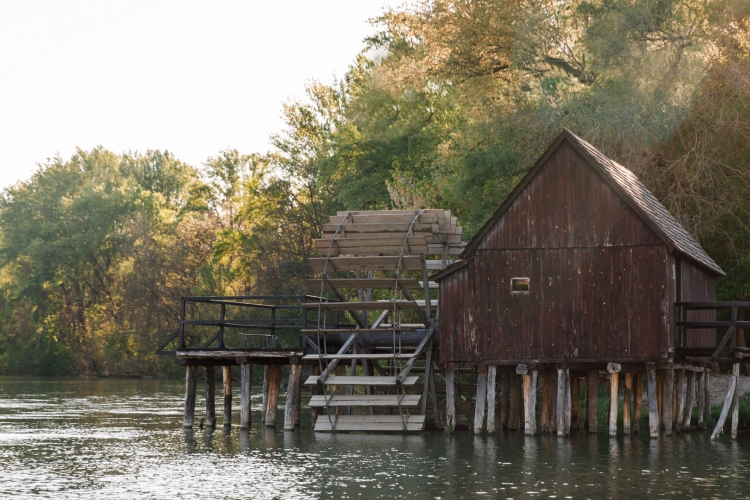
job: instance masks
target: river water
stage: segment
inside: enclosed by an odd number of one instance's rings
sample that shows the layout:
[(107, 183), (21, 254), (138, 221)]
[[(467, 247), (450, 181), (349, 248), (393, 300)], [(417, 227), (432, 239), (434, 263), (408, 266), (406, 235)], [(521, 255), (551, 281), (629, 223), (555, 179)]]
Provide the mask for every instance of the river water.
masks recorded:
[[(0, 377), (0, 496), (70, 498), (444, 498), (750, 498), (750, 437), (743, 435), (734, 443), (724, 436), (717, 442), (710, 442), (708, 433), (696, 433), (650, 441), (647, 436), (609, 439), (605, 427), (595, 436), (580, 432), (568, 439), (545, 436), (527, 438), (515, 432), (476, 437), (464, 431), (449, 435), (430, 433), (415, 435), (317, 434), (310, 431), (309, 412), (303, 410), (301, 430), (293, 432), (261, 429), (259, 411), (253, 412), (253, 428), (242, 433), (236, 425), (226, 433), (221, 426), (220, 404), (217, 431), (181, 430), (184, 383), (170, 380), (59, 379)], [(254, 389), (254, 408), (259, 408), (259, 390)]]

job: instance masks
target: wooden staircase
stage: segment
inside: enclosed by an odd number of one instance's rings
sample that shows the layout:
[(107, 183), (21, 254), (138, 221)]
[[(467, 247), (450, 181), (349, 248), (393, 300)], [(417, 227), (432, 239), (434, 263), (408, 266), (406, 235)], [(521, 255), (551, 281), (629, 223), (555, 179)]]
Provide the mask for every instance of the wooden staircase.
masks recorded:
[[(433, 342), (437, 301), (429, 293), (438, 285), (429, 281), (428, 272), (446, 267), (451, 256), (460, 254), (466, 244), (461, 241), (461, 228), (447, 210), (394, 210), (384, 211), (340, 212), (323, 226), (324, 237), (315, 241), (319, 257), (309, 259), (312, 270), (322, 273), (321, 278), (308, 280), (310, 288), (319, 292), (320, 302), (303, 304), (309, 319), (317, 317), (317, 327), (301, 331), (318, 350), (303, 357), (306, 362), (318, 362), (318, 374), (310, 377), (304, 382), (315, 391), (308, 405), (317, 416), (314, 431), (344, 431), (415, 432), (425, 429), (428, 394), (432, 397), (435, 424), (440, 426), (432, 368)], [(416, 362), (425, 363), (423, 381), (410, 373)], [(330, 312), (350, 318), (351, 324), (330, 323)], [(381, 340), (375, 348), (371, 341), (375, 336)], [(428, 260), (426, 256), (440, 256), (435, 260)], [(345, 374), (345, 362), (350, 370)]]

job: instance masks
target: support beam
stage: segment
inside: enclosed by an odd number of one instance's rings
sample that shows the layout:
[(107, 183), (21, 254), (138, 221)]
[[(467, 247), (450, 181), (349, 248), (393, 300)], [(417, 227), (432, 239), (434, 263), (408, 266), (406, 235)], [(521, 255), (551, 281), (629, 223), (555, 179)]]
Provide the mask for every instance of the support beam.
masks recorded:
[(515, 375), (510, 375), (510, 395), (509, 418), (509, 429), (514, 430), (519, 430), (522, 428), (524, 419), (523, 414), (524, 407), (523, 404), (523, 397), (522, 378)]
[[(314, 429), (317, 419), (320, 414), (320, 408), (314, 407), (310, 409), (311, 413), (311, 424)], [(319, 384), (314, 384), (311, 388), (312, 395), (323, 395), (323, 387)], [(312, 365), (312, 376), (319, 376), (321, 371), (320, 366), (318, 365)]]
[(618, 399), (619, 386), (618, 388), (620, 365), (615, 363), (609, 363), (607, 369), (610, 374), (610, 394), (609, 417), (609, 437), (616, 437), (617, 431)]
[(689, 430), (691, 425), (692, 409), (695, 402), (696, 374), (693, 370), (686, 373), (687, 378), (686, 387), (686, 401), (683, 422), (683, 430)]
[(635, 434), (639, 434), (640, 425), (642, 410), (644, 383), (644, 373), (639, 372), (634, 375), (634, 410), (632, 426), (632, 430)]
[(664, 387), (664, 409), (663, 413), (665, 426), (665, 432), (667, 436), (671, 436), (673, 432), (674, 419), (673, 412), (674, 389), (675, 383), (674, 384), (675, 376), (674, 369), (670, 368), (665, 370)]
[(664, 416), (664, 407), (665, 409), (664, 400), (665, 374), (664, 370), (659, 369), (657, 372), (657, 398), (658, 412), (659, 428), (663, 430), (666, 429), (665, 421)]
[(569, 413), (570, 408), (568, 395), (569, 389), (569, 372), (567, 368), (561, 367), (557, 369), (557, 375), (556, 428), (558, 437), (563, 437), (568, 435), (569, 423), (570, 420)]
[(704, 387), (705, 394), (704, 399), (705, 427), (709, 428), (711, 421), (711, 392), (710, 375), (710, 371), (706, 370), (705, 374)]
[(589, 433), (597, 433), (598, 417), (597, 413), (598, 409), (598, 370), (592, 370), (594, 371), (589, 371), (587, 381), (587, 414), (586, 419)]
[(717, 439), (719, 435), (723, 432), (723, 428), (727, 417), (728, 412), (733, 402), (737, 382), (738, 378), (735, 374), (735, 367), (737, 367), (736, 371), (738, 374), (738, 364), (733, 364), (733, 371), (725, 398), (723, 407), (715, 428), (711, 436), (711, 439)]
[(270, 372), (269, 371), (269, 365), (264, 365), (263, 380), (262, 404), (261, 413), (261, 422), (264, 423), (265, 421), (267, 410), (268, 401), (269, 383)]
[(290, 365), (290, 372), (287, 390), (287, 394), (284, 419), (284, 431), (294, 431), (296, 424), (296, 405), (301, 389), (302, 364), (298, 364)]
[(703, 372), (699, 372), (697, 375), (697, 388), (696, 386), (697, 394), (697, 420), (696, 424), (699, 430), (704, 430), (706, 429), (704, 412), (705, 406), (704, 402), (706, 394), (705, 386), (706, 380), (706, 374)]
[(577, 377), (573, 377), (570, 381), (570, 396), (571, 408), (570, 419), (571, 421), (570, 426), (570, 430), (579, 430), (580, 408), (580, 379)]
[(524, 412), (524, 424), (525, 434), (531, 436), (535, 435), (536, 431), (536, 418), (535, 414), (536, 400), (536, 389), (538, 373), (536, 370), (530, 370), (524, 365), (517, 366), (517, 373), (523, 376), (523, 390)]
[(487, 422), (486, 426), (488, 434), (493, 434), (496, 429), (496, 377), (497, 367), (493, 365), (488, 367), (487, 378)]
[(484, 426), (484, 420), (486, 407), (487, 385), (487, 375), (486, 371), (480, 371), (477, 375), (477, 389), (475, 401), (475, 409), (473, 431), (476, 434), (481, 434)]
[(739, 417), (739, 397), (740, 393), (739, 382), (739, 375), (740, 363), (733, 363), (732, 377), (735, 381), (735, 389), (732, 402), (733, 407), (732, 411), (731, 432), (731, 439), (736, 439), (737, 437)]
[(232, 415), (232, 373), (231, 366), (226, 366), (222, 366), (224, 396), (224, 408), (223, 427), (231, 427)]
[(252, 365), (248, 363), (243, 363), (240, 367), (240, 426), (241, 430), (245, 430), (250, 429), (251, 423), (251, 387)]
[(629, 372), (624, 374), (624, 393), (623, 416), (623, 430), (625, 435), (631, 435), (631, 407), (633, 399), (633, 374)]
[(685, 375), (685, 370), (683, 369), (676, 370), (675, 385), (676, 398), (675, 421), (675, 430), (678, 434), (682, 432), (683, 427), (686, 398)]
[(267, 365), (268, 369), (268, 392), (266, 404), (266, 408), (264, 425), (267, 427), (275, 427), (276, 423), (276, 417), (280, 390), (281, 376), (281, 365)]
[(502, 383), (500, 399), (500, 425), (501, 429), (507, 429), (509, 422), (510, 398), (510, 374), (506, 373), (502, 373)]
[(197, 383), (197, 366), (186, 366), (186, 379), (185, 400), (184, 411), (183, 428), (192, 428), (194, 421), (195, 403)]
[(204, 366), (205, 384), (205, 393), (206, 403), (205, 424), (207, 428), (214, 428), (216, 424), (215, 407), (215, 373), (214, 366)]
[(456, 415), (455, 392), (455, 369), (453, 363), (446, 363), (445, 366), (446, 400), (446, 429), (453, 431), (456, 425)]
[(551, 379), (550, 372), (548, 371), (542, 373), (541, 390), (542, 395), (541, 408), (541, 433), (550, 433), (551, 421), (552, 419), (550, 403), (550, 387)]
[(656, 369), (654, 363), (647, 363), (646, 366), (649, 414), (649, 429), (651, 438), (659, 438), (659, 418), (657, 388), (657, 380)]

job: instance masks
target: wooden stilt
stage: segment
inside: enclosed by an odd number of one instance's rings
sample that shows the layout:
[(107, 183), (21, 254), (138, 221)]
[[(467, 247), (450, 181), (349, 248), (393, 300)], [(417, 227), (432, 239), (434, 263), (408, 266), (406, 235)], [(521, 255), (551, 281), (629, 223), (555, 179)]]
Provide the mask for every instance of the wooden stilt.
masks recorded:
[(695, 402), (695, 396), (696, 374), (694, 371), (687, 372), (686, 393), (686, 399), (683, 423), (683, 430), (689, 430), (691, 424), (692, 412), (692, 408)]
[(486, 425), (488, 433), (493, 434), (496, 429), (496, 377), (497, 367), (493, 365), (488, 367), (487, 380), (487, 423)]
[(546, 372), (550, 382), (545, 387), (548, 391), (549, 404), (548, 427), (548, 433), (555, 433), (558, 429), (557, 425), (558, 405), (558, 373), (556, 369)]
[(508, 425), (510, 405), (510, 381), (508, 373), (502, 373), (502, 383), (500, 399), (500, 425), (501, 429), (507, 429)]
[[(430, 393), (432, 401), (432, 405), (433, 417), (434, 424), (437, 429), (442, 429), (443, 427), (441, 421), (440, 414), (438, 397), (436, 389), (435, 380), (435, 368), (434, 365), (431, 371), (430, 382)], [(374, 414), (372, 410), (370, 414)]]
[(252, 365), (248, 364), (240, 364), (240, 429), (245, 430), (250, 429), (251, 421), (251, 385)]
[(675, 421), (675, 430), (677, 433), (681, 433), (683, 428), (684, 417), (686, 398), (685, 375), (685, 370), (683, 369), (676, 370), (675, 387), (676, 396)]
[(564, 420), (565, 428), (565, 434), (568, 435), (570, 434), (571, 426), (571, 413), (572, 409), (571, 400), (571, 383), (569, 369), (566, 369), (565, 406), (565, 422)]
[(732, 375), (724, 402), (724, 404), (715, 428), (711, 436), (711, 439), (716, 439), (723, 432), (723, 428), (727, 417), (728, 412), (732, 404), (738, 379), (735, 375), (735, 367), (737, 367), (737, 374), (738, 372), (738, 364), (733, 364), (733, 371)]
[(617, 429), (618, 403), (618, 394), (619, 388), (618, 388), (620, 365), (615, 363), (609, 363), (607, 369), (610, 374), (610, 394), (609, 417), (609, 437), (616, 437)]
[(482, 432), (484, 425), (484, 420), (486, 407), (487, 385), (487, 375), (486, 371), (480, 371), (477, 375), (477, 389), (475, 403), (475, 409), (473, 430), (476, 435)]
[(298, 389), (296, 392), (296, 396), (294, 404), (294, 421), (296, 427), (300, 426), (301, 416), (302, 387), (302, 381), (304, 380), (303, 369), (301, 366), (299, 375), (300, 379), (298, 385)]
[(204, 366), (205, 392), (206, 403), (205, 424), (207, 428), (214, 428), (216, 424), (215, 407), (215, 366)]
[(281, 374), (281, 365), (267, 365), (268, 369), (268, 392), (266, 404), (266, 411), (264, 425), (267, 427), (275, 427), (276, 423), (276, 417), (280, 390)]
[(267, 411), (268, 402), (269, 382), (270, 373), (269, 370), (269, 365), (265, 365), (263, 375), (263, 388), (262, 399), (261, 422), (265, 422)]
[(541, 433), (550, 433), (550, 422), (552, 418), (550, 406), (550, 385), (551, 379), (549, 370), (543, 373), (541, 384), (542, 384), (541, 391), (542, 395), (541, 408)]
[(183, 428), (192, 428), (194, 420), (195, 403), (197, 383), (197, 366), (186, 366), (186, 386), (184, 412)]
[(647, 388), (648, 394), (649, 418), (649, 429), (651, 438), (659, 438), (659, 419), (657, 387), (657, 378), (655, 365), (652, 363), (646, 363)]
[(290, 372), (287, 390), (287, 394), (284, 419), (284, 430), (289, 431), (294, 430), (296, 425), (296, 418), (295, 411), (297, 399), (301, 389), (301, 384), (302, 364), (295, 364), (290, 366)]
[[(310, 409), (311, 413), (311, 422), (314, 429), (314, 425), (315, 426), (317, 419), (320, 414), (320, 409), (316, 407), (313, 407)], [(322, 391), (319, 384), (314, 384), (311, 389), (312, 395), (322, 395)], [(312, 376), (319, 376), (321, 371), (319, 365), (312, 365)]]
[(570, 381), (570, 388), (571, 396), (570, 394), (571, 410), (571, 419), (570, 430), (579, 430), (580, 408), (580, 379), (577, 377), (573, 377)]
[(672, 435), (674, 422), (673, 411), (674, 387), (675, 374), (672, 368), (665, 369), (664, 388), (664, 419), (666, 435), (668, 436)]
[(455, 387), (454, 377), (455, 373), (454, 365), (451, 363), (446, 363), (445, 373), (446, 393), (446, 428), (451, 431), (455, 429), (456, 423)]
[(557, 369), (557, 377), (556, 428), (558, 437), (563, 437), (568, 435), (567, 429), (568, 427), (567, 422), (569, 421), (568, 412), (569, 407), (567, 399), (568, 389), (568, 369), (563, 367)]
[(664, 400), (665, 374), (665, 370), (657, 370), (657, 398), (658, 410), (659, 426), (662, 430), (666, 429), (665, 421), (664, 416), (664, 407), (665, 409)]
[(704, 388), (705, 392), (704, 401), (704, 412), (705, 424), (706, 428), (709, 428), (711, 421), (711, 391), (710, 376), (710, 372), (707, 368), (705, 372), (704, 383)]
[(697, 420), (696, 425), (699, 430), (703, 430), (706, 428), (705, 421), (704, 411), (705, 407), (704, 403), (706, 394), (705, 387), (706, 378), (704, 372), (699, 372), (697, 375), (696, 387), (697, 395)]
[(643, 388), (644, 373), (638, 373), (634, 374), (634, 411), (632, 425), (632, 431), (638, 435), (639, 432), (642, 411), (643, 393), (644, 386)]
[(521, 430), (523, 423), (523, 412), (524, 408), (523, 403), (523, 399), (522, 378), (518, 376), (510, 375), (510, 394), (509, 429), (514, 430)]
[(224, 396), (224, 408), (223, 427), (231, 427), (232, 413), (232, 373), (231, 366), (223, 366), (222, 369)]
[(598, 424), (598, 370), (593, 370), (588, 373), (587, 384), (587, 414), (586, 419), (589, 433), (596, 433)]
[(737, 437), (739, 417), (739, 397), (740, 393), (739, 382), (739, 377), (740, 363), (733, 363), (732, 377), (735, 381), (735, 389), (732, 402), (733, 407), (732, 410), (731, 433), (731, 439), (736, 439)]
[(536, 418), (535, 414), (536, 398), (537, 370), (529, 370), (525, 365), (518, 365), (517, 369), (517, 373), (523, 377), (523, 396), (524, 418), (524, 427), (526, 435), (533, 436), (536, 431)]
[(623, 430), (625, 435), (631, 435), (631, 407), (633, 399), (633, 373), (628, 372), (624, 374), (624, 392), (623, 415)]

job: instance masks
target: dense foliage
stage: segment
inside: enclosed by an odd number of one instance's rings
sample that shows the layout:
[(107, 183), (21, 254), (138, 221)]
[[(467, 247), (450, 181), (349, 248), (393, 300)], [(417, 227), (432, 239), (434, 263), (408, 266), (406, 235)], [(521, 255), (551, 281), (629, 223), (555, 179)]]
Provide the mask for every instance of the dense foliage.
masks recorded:
[(719, 297), (748, 300), (750, 293), (750, 9), (748, 0), (570, 0), (566, 1), (426, 0), (388, 11), (373, 21), (379, 28), (340, 82), (309, 84), (307, 100), (284, 104), (285, 129), (272, 137), (273, 151), (265, 155), (222, 151), (197, 170), (161, 152), (115, 155), (101, 148), (45, 163), (31, 179), (4, 191), (0, 207), (0, 372), (73, 373), (145, 373), (169, 369), (152, 355), (154, 348), (176, 323), (179, 295), (302, 292), (312, 241), (326, 216), (340, 209), (444, 207), (458, 214), (470, 238), (562, 128), (566, 126), (636, 172), (730, 275), (720, 282)]

